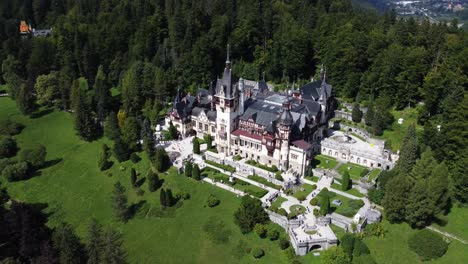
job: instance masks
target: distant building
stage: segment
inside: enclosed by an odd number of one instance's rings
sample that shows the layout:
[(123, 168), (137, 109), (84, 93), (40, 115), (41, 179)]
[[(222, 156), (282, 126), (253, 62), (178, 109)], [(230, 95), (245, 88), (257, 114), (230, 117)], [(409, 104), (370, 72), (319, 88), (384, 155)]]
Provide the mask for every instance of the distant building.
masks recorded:
[(284, 171), (290, 170), (303, 175), (312, 157), (313, 151), (320, 152), (320, 141), (323, 137), (328, 121), (333, 115), (334, 101), (332, 95), (332, 86), (327, 83), (325, 69), (321, 69), (321, 80), (309, 83), (297, 89), (293, 83), (290, 91), (280, 92), (273, 92), (264, 81), (254, 81), (238, 79), (233, 75), (228, 53), (225, 69), (221, 78), (207, 89), (199, 89), (195, 95), (186, 94), (178, 90), (173, 107), (169, 111), (166, 118), (167, 126), (171, 121), (183, 136), (192, 135), (202, 137), (206, 134), (212, 135), (219, 154), (228, 156), (239, 155), (244, 158), (248, 158), (269, 166), (274, 166)]
[(19, 28), (20, 34), (24, 36), (43, 37), (47, 37), (52, 35), (52, 28), (39, 30), (31, 27), (32, 26), (25, 21), (21, 21), (20, 24)]

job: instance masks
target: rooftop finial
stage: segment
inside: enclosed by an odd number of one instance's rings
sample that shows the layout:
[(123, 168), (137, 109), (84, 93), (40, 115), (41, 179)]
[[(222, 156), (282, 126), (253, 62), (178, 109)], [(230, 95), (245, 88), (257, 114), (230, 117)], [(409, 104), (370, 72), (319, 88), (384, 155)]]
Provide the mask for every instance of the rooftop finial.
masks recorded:
[(322, 82), (325, 81), (326, 75), (326, 71), (323, 64), (321, 66), (320, 74), (320, 78)]
[(231, 63), (230, 60), (230, 46), (231, 45), (227, 44), (227, 50), (226, 65), (227, 65)]

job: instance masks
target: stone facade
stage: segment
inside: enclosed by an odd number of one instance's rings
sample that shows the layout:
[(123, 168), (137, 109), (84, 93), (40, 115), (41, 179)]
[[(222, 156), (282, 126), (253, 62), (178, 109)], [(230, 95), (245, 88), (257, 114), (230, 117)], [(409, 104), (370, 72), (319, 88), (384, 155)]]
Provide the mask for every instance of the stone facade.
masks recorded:
[(200, 89), (196, 95), (184, 94), (179, 89), (173, 106), (166, 116), (166, 125), (172, 122), (182, 136), (195, 135), (201, 138), (207, 135), (211, 136), (219, 154), (226, 156), (239, 155), (243, 158), (250, 159), (268, 166), (274, 166), (283, 171), (288, 171), (304, 175), (314, 152), (320, 151), (320, 144), (334, 109), (331, 85), (327, 84), (323, 69), (321, 80), (307, 84), (297, 89), (294, 84), (289, 91), (281, 92), (272, 92), (271, 87), (262, 81), (258, 82), (235, 78), (232, 72), (229, 55), (221, 78), (217, 80), (216, 85), (210, 85), (209, 89)]

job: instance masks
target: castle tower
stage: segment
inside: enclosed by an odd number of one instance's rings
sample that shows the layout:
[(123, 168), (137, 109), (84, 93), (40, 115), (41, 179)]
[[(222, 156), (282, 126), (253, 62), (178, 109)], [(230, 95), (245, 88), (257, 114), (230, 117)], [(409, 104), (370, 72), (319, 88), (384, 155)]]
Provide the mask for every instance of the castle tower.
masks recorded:
[(229, 57), (229, 44), (227, 50), (227, 55), (225, 67), (222, 78), (217, 80), (215, 98), (217, 115), (216, 119), (217, 127), (216, 141), (219, 154), (220, 153), (231, 154), (231, 132), (236, 128), (235, 119), (238, 114), (237, 108), (238, 102), (237, 93), (238, 95), (237, 85), (232, 75), (231, 63)]
[(238, 115), (240, 116), (244, 114), (244, 104), (245, 98), (244, 92), (245, 94), (244, 87), (244, 82), (243, 78), (240, 78), (238, 83), (239, 93), (239, 100)]
[(282, 107), (282, 112), (278, 120), (278, 130), (281, 142), (280, 151), (280, 165), (282, 169), (287, 170), (289, 165), (288, 159), (289, 153), (289, 140), (291, 131), (291, 127), (293, 124), (293, 119), (292, 115), (290, 111), (291, 106), (291, 102), (289, 96), (284, 101)]

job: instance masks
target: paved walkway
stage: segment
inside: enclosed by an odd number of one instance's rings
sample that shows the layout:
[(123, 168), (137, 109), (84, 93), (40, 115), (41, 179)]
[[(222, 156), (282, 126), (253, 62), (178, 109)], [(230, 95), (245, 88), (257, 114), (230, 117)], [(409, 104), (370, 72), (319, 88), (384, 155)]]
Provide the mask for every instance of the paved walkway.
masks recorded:
[(243, 195), (247, 194), (241, 191), (231, 187), (225, 184), (213, 181), (213, 180), (207, 177), (206, 177), (202, 179), (202, 180), (209, 183), (213, 185), (229, 191), (241, 196), (245, 196)]
[(364, 201), (366, 199), (355, 196), (339, 190), (332, 188), (329, 184), (325, 183), (321, 180), (320, 180), (316, 183), (307, 179), (303, 178), (302, 181), (305, 183), (313, 185), (317, 185), (317, 190), (323, 190), (321, 189), (326, 188), (330, 191), (332, 191), (338, 194), (346, 197), (352, 199), (359, 199)]
[(440, 234), (446, 237), (454, 239), (466, 245), (468, 243), (467, 241), (460, 238), (454, 235), (444, 231), (442, 231), (436, 228), (431, 226), (427, 226), (426, 228), (430, 230)]

